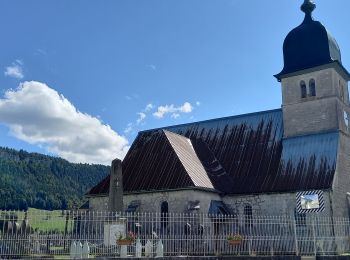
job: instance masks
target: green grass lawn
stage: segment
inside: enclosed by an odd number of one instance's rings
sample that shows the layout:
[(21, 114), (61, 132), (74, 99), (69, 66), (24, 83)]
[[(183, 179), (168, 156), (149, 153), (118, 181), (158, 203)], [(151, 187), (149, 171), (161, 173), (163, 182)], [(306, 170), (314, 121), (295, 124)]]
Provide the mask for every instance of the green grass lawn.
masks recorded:
[[(63, 233), (67, 224), (67, 231), (69, 232), (73, 227), (73, 220), (70, 218), (66, 221), (66, 215), (60, 210), (49, 211), (45, 210), (41, 210), (33, 208), (29, 208), (27, 212), (27, 218), (31, 227), (35, 230), (42, 232), (54, 232), (52, 231)], [(18, 218), (18, 224), (22, 223), (22, 222), (25, 217), (25, 211), (17, 211), (16, 214)]]

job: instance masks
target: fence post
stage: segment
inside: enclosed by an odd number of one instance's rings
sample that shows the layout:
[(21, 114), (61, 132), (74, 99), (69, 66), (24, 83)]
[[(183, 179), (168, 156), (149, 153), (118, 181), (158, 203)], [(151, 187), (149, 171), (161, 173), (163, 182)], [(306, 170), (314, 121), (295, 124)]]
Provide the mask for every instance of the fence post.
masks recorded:
[(66, 210), (65, 212), (66, 216), (65, 221), (64, 238), (64, 251), (66, 248), (66, 241), (67, 243), (66, 238), (68, 231), (68, 227), (69, 215), (69, 211)]
[(295, 246), (296, 256), (299, 256), (299, 252), (300, 254), (298, 244), (297, 229), (296, 218), (293, 218), (293, 224), (294, 232)]
[(317, 248), (316, 239), (315, 224), (315, 219), (313, 216), (312, 221), (312, 228), (313, 232), (314, 248), (314, 254), (316, 257), (317, 253)]

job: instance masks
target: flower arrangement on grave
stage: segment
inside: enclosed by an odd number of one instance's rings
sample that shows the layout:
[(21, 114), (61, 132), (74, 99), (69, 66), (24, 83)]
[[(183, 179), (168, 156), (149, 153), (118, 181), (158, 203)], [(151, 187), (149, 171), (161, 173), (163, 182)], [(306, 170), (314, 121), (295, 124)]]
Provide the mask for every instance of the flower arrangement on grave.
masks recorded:
[(243, 239), (243, 237), (239, 234), (233, 234), (235, 235), (230, 235), (225, 239), (227, 240), (229, 244), (234, 245), (239, 245)]
[(121, 232), (120, 232), (118, 237), (117, 240), (117, 244), (120, 245), (130, 245), (136, 240), (136, 236), (133, 232), (129, 231), (124, 238)]

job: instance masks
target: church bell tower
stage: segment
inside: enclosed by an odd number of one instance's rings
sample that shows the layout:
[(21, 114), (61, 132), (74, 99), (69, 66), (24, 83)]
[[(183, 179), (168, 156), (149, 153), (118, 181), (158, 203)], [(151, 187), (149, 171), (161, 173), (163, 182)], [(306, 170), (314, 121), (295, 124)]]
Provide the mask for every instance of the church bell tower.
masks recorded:
[(281, 83), (282, 91), (282, 103), (284, 130), (284, 137), (289, 137), (338, 130), (350, 135), (350, 110), (349, 103), (348, 82), (350, 79), (350, 74), (343, 66), (341, 60), (341, 53), (337, 42), (320, 22), (313, 19), (312, 13), (316, 7), (315, 3), (310, 0), (305, 0), (300, 9), (305, 13), (305, 17), (302, 23), (290, 32), (285, 39), (283, 46), (284, 66), (283, 70), (275, 76)]

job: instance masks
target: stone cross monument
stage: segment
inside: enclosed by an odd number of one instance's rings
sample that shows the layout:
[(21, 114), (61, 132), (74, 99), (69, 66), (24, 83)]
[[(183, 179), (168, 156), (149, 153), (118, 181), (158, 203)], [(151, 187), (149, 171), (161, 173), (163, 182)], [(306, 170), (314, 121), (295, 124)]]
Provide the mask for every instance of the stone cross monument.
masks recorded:
[(117, 159), (116, 159), (112, 161), (110, 178), (109, 199), (109, 211), (116, 212), (122, 212), (123, 210), (123, 192), (122, 171), (122, 164), (121, 160)]

